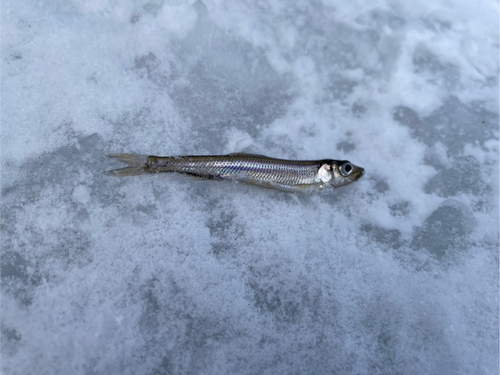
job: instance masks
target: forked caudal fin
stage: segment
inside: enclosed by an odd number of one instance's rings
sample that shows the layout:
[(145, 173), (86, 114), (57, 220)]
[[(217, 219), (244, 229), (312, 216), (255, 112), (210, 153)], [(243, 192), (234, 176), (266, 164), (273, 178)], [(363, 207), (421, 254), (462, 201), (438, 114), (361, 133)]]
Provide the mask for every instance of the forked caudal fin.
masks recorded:
[(143, 155), (121, 153), (119, 154), (112, 154), (106, 155), (110, 158), (115, 159), (123, 163), (128, 164), (128, 167), (117, 169), (105, 171), (104, 173), (109, 176), (132, 176), (146, 174), (150, 173), (147, 163), (148, 156)]

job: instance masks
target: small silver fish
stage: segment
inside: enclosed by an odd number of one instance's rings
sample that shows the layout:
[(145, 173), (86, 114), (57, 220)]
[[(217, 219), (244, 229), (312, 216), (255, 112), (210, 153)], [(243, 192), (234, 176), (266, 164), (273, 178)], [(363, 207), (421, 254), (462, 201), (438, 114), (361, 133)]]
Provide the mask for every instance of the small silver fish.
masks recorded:
[(297, 161), (272, 158), (260, 155), (241, 153), (235, 153), (226, 155), (188, 156), (180, 156), (164, 157), (129, 154), (111, 154), (107, 156), (129, 165), (124, 168), (106, 171), (105, 173), (110, 176), (129, 176), (159, 173), (163, 172), (184, 174), (193, 178), (238, 181), (267, 188), (289, 191), (321, 190), (328, 187), (336, 188), (350, 184), (360, 178), (364, 173), (364, 169), (344, 160), (336, 160), (328, 159), (313, 161)]

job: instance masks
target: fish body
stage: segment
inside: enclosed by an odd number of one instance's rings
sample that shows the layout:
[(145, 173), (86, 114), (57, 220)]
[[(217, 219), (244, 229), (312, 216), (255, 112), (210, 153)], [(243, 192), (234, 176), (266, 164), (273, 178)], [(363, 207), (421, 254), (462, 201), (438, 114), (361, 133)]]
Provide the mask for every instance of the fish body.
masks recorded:
[(348, 161), (328, 159), (320, 160), (294, 160), (278, 159), (260, 155), (239, 153), (224, 155), (190, 156), (178, 156), (164, 157), (129, 154), (112, 154), (107, 156), (125, 163), (130, 166), (120, 169), (106, 171), (106, 175), (117, 176), (128, 176), (159, 173), (177, 173), (200, 179), (209, 179), (237, 181), (264, 187), (287, 191), (298, 191), (322, 189), (328, 187), (340, 187), (354, 182), (363, 175), (364, 169), (356, 166)]

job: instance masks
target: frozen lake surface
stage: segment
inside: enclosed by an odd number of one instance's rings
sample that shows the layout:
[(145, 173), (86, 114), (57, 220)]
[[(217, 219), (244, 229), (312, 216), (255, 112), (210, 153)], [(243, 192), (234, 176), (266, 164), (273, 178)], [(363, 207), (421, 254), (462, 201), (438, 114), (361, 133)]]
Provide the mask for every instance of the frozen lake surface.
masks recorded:
[[(16, 1), (2, 1), (1, 38), (2, 79), (1, 92), (1, 372), (8, 374), (498, 374), (498, 242), (499, 176), (498, 1), (297, 1), (211, 0), (203, 1)], [(101, 171), (121, 166), (104, 156), (115, 151), (162, 155), (231, 153), (240, 151), (297, 159), (347, 159), (367, 170), (364, 178), (349, 186), (317, 195), (291, 194), (239, 184), (199, 181), (173, 175), (111, 178)]]

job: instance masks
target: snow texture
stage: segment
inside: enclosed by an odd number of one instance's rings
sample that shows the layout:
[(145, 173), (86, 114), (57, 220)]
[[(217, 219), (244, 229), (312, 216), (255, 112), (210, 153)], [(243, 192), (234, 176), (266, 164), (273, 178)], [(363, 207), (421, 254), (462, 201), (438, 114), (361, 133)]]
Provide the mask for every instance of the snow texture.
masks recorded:
[[(4, 0), (1, 17), (1, 185), (1, 371), (8, 374), (498, 374), (498, 246), (499, 172), (498, 1), (418, 0), (339, 1), (335, 0), (77, 1)], [(105, 157), (106, 153), (123, 152), (158, 155), (217, 154), (242, 151), (296, 159), (344, 158), (367, 169), (364, 177), (352, 185), (318, 195), (292, 194), (239, 184), (191, 180), (182, 176), (164, 175), (112, 178), (101, 172), (121, 166)]]

